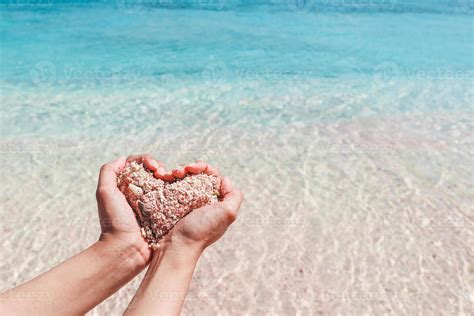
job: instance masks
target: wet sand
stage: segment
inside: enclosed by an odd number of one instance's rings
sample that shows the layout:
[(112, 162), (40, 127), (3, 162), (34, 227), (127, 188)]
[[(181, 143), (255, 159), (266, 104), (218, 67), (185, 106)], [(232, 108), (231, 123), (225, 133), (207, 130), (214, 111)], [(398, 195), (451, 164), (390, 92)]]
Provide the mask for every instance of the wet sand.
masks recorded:
[[(472, 122), (468, 113), (435, 113), (423, 115), (403, 115), (349, 120), (317, 124), (290, 123), (284, 128), (264, 126), (192, 129), (178, 133), (143, 133), (127, 138), (15, 138), (3, 140), (1, 208), (2, 259), (0, 263), (1, 291), (17, 285), (61, 262), (95, 241), (99, 234), (94, 193), (100, 165), (125, 153), (149, 152), (170, 166), (202, 158), (217, 166), (245, 192), (245, 200), (238, 219), (221, 240), (206, 251), (199, 263), (183, 311), (184, 315), (206, 314), (233, 315), (239, 314), (302, 315), (383, 315), (467, 315), (473, 311), (474, 271), (474, 211), (472, 205)], [(117, 314), (123, 311), (140, 283), (143, 274), (91, 311), (90, 315)]]

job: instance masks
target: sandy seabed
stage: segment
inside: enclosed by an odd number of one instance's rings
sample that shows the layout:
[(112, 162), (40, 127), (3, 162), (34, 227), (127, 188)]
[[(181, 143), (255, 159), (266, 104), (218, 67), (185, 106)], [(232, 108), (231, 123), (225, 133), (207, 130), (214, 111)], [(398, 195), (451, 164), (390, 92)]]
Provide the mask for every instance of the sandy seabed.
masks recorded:
[[(149, 152), (169, 166), (201, 159), (216, 165), (245, 192), (245, 200), (238, 219), (221, 240), (207, 250), (199, 262), (183, 311), (183, 315), (383, 315), (469, 315), (474, 309), (474, 239), (472, 121), (470, 114), (438, 114), (368, 118), (315, 125), (290, 123), (284, 128), (273, 127), (188, 129), (184, 132), (155, 135), (145, 132), (134, 137), (114, 139), (58, 138), (4, 139), (2, 144), (1, 237), (2, 259), (0, 263), (1, 291), (15, 286), (45, 271), (93, 243), (100, 236), (94, 193), (100, 165), (126, 153)], [(118, 314), (123, 311), (140, 283), (143, 273), (92, 311), (90, 315)]]

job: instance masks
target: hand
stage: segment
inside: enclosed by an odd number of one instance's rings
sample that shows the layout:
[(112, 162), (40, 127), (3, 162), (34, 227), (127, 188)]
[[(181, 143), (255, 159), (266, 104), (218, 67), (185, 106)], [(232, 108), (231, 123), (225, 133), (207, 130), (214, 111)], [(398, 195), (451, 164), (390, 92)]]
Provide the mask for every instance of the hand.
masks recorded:
[(203, 250), (216, 241), (224, 234), (227, 229), (236, 219), (243, 199), (243, 195), (241, 191), (233, 187), (229, 179), (225, 177), (221, 183), (221, 194), (222, 200), (216, 203), (199, 208), (190, 213), (179, 222), (177, 224), (170, 233), (171, 240), (187, 246), (196, 247)]
[(178, 244), (185, 247), (190, 246), (201, 251), (221, 237), (232, 222), (236, 219), (241, 203), (243, 199), (243, 195), (241, 191), (233, 187), (229, 179), (221, 177), (217, 169), (201, 161), (167, 172), (164, 168), (162, 163), (147, 157), (145, 166), (154, 172), (155, 177), (168, 181), (184, 178), (187, 174), (194, 174), (205, 173), (211, 175), (215, 175), (222, 179), (220, 191), (222, 200), (216, 203), (202, 207), (191, 212), (176, 224), (176, 225), (164, 239), (162, 243)]
[(133, 212), (124, 195), (120, 191), (117, 186), (117, 176), (127, 163), (133, 160), (141, 162), (149, 157), (145, 155), (143, 156), (131, 156), (126, 159), (123, 157), (102, 166), (100, 170), (99, 180), (96, 194), (101, 228), (102, 232), (99, 241), (110, 243), (118, 243), (140, 253), (143, 259), (141, 264), (145, 265), (150, 261), (151, 252), (146, 242), (141, 236), (140, 229)]

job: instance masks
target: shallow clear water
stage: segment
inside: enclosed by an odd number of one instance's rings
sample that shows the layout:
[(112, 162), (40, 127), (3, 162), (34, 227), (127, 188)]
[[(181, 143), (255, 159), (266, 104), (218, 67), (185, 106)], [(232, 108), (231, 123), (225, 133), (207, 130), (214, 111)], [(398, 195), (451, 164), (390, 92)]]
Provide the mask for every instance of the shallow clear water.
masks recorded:
[[(2, 2), (0, 23), (1, 49), (0, 59), (2, 156), (1, 228), (3, 259), (0, 263), (1, 289), (7, 289), (30, 278), (89, 245), (98, 235), (94, 196), (98, 168), (103, 163), (123, 154), (150, 152), (171, 166), (201, 158), (220, 167), (247, 194), (239, 219), (222, 240), (207, 251), (199, 265), (184, 310), (184, 314), (217, 314), (382, 315), (469, 314), (473, 309), (473, 169), (472, 134), (473, 126), (474, 12), (468, 1), (208, 1), (73, 2), (40, 0)], [(137, 279), (95, 309), (91, 314), (118, 313), (124, 310), (141, 279)]]
[[(126, 99), (147, 95), (167, 93), (181, 97), (173, 102), (189, 102), (182, 110), (204, 106), (209, 111), (219, 110), (211, 95), (225, 86), (232, 87), (223, 93), (227, 103), (266, 96), (275, 97), (291, 93), (303, 96), (318, 95), (331, 89), (358, 95), (374, 89), (399, 90), (410, 89), (410, 93), (419, 93), (428, 84), (439, 84), (448, 90), (458, 86), (467, 87), (473, 83), (474, 50), (472, 13), (463, 1), (318, 1), (297, 2), (287, 1), (265, 1), (256, 3), (249, 1), (120, 1), (107, 3), (51, 3), (46, 0), (18, 2), (12, 0), (2, 6), (0, 26), (2, 43), (0, 77), (10, 112), (2, 125), (3, 135), (41, 135), (74, 134), (88, 135), (115, 133), (126, 119), (120, 112), (129, 112), (137, 106)], [(449, 103), (438, 98), (415, 106), (425, 111), (444, 109), (466, 109), (465, 97), (471, 92), (463, 90), (450, 95)], [(81, 98), (88, 96), (99, 96), (110, 95), (112, 103), (103, 105), (104, 110), (118, 112), (120, 118), (94, 127), (96, 107)], [(413, 108), (394, 94), (392, 99), (375, 99), (367, 107), (377, 106), (381, 112), (409, 111)], [(237, 121), (250, 119), (264, 123), (267, 119), (254, 112), (241, 111), (223, 118)], [(45, 95), (46, 108), (28, 106), (39, 95)], [(82, 97), (64, 107), (58, 99), (66, 98), (72, 94)], [(300, 120), (298, 108), (300, 102), (291, 102), (293, 120)], [(145, 104), (146, 110), (153, 113), (162, 110), (158, 104)], [(316, 124), (322, 117), (304, 114), (304, 119)], [(82, 125), (71, 124), (64, 116), (80, 121)], [(205, 90), (199, 96), (191, 95), (194, 89)], [(348, 116), (347, 106), (337, 116)], [(360, 116), (353, 108), (349, 115)], [(243, 88), (234, 93), (235, 86)], [(18, 102), (19, 94), (25, 101)]]

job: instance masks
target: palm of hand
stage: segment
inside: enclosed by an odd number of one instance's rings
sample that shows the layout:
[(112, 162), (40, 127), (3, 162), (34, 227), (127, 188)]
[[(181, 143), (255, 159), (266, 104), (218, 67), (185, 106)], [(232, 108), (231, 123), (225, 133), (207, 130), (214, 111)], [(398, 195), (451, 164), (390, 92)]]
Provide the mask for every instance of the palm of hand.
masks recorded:
[(200, 243), (204, 247), (205, 247), (211, 244), (222, 236), (233, 219), (228, 217), (222, 207), (217, 202), (217, 204), (205, 206), (195, 210), (179, 221), (170, 234), (188, 243)]
[(104, 232), (119, 233), (131, 233), (135, 234), (141, 230), (136, 220), (132, 209), (121, 192), (114, 191), (109, 193), (98, 191), (97, 195), (99, 216), (103, 233)]

